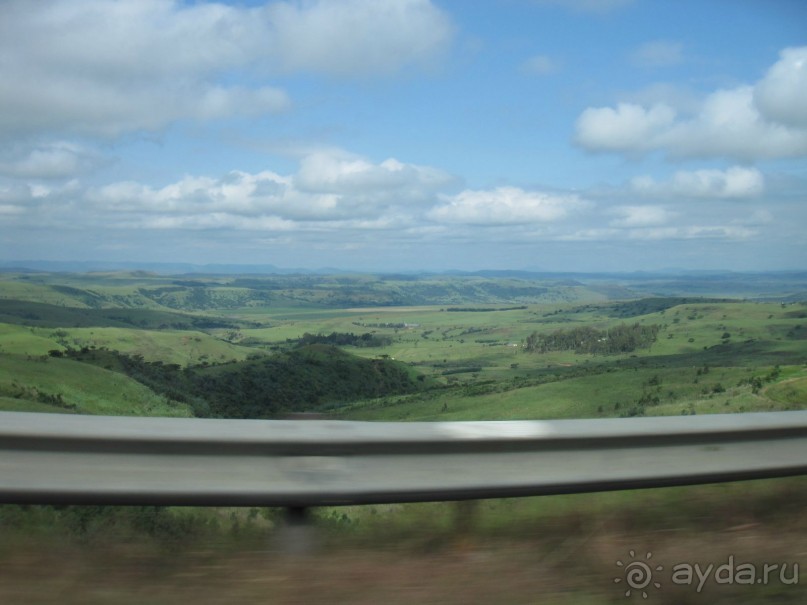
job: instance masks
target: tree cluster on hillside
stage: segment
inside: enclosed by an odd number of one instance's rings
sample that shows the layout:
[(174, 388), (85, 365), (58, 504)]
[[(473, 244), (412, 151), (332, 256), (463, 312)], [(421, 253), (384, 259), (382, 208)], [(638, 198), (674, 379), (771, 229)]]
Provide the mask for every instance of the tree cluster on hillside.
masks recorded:
[(738, 302), (738, 299), (720, 298), (690, 297), (651, 297), (635, 300), (615, 303), (604, 307), (612, 317), (623, 318), (635, 317), (641, 315), (662, 312), (677, 306), (689, 304), (696, 304), (701, 305), (710, 304), (731, 303)]
[(330, 335), (305, 333), (298, 339), (288, 339), (288, 342), (297, 342), (299, 346), (306, 346), (314, 344), (328, 344), (336, 346), (379, 347), (388, 346), (393, 342), (390, 336), (365, 333), (358, 335), (351, 333), (341, 333), (333, 331)]
[(449, 307), (443, 310), (449, 312), (489, 312), (500, 311), (523, 310), (529, 308), (525, 305), (519, 305), (521, 306), (501, 307), (497, 308), (483, 307)]
[(367, 398), (416, 392), (430, 386), (424, 376), (418, 376), (405, 364), (389, 359), (364, 359), (327, 344), (314, 344), (278, 354), (215, 366), (198, 366), (183, 368), (177, 365), (146, 361), (139, 355), (128, 356), (114, 351), (84, 348), (80, 350), (52, 351), (51, 356), (65, 356), (123, 373), (170, 399), (189, 404), (195, 415), (225, 418), (277, 418), (289, 413), (315, 411), (324, 404), (345, 403)]
[(206, 393), (214, 416), (233, 418), (268, 418), (277, 417), (289, 412), (315, 411), (323, 404), (343, 403), (393, 394), (411, 393), (422, 388), (424, 384), (416, 380), (406, 365), (387, 359), (365, 359), (356, 357), (329, 345), (312, 345), (304, 348), (257, 360), (233, 365), (238, 367), (209, 368), (197, 374), (194, 386), (199, 394)]
[(647, 325), (635, 323), (631, 325), (621, 324), (604, 330), (600, 330), (587, 326), (577, 327), (569, 329), (560, 329), (547, 334), (533, 332), (526, 340), (525, 349), (529, 352), (545, 353), (555, 351), (571, 351), (582, 354), (607, 354), (630, 353), (637, 349), (649, 347), (656, 339), (660, 328), (657, 324)]

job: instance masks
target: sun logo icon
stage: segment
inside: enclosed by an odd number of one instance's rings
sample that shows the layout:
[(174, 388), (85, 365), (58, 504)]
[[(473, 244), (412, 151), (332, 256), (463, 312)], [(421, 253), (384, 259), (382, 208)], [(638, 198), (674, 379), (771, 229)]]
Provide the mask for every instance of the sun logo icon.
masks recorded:
[(661, 583), (653, 581), (653, 571), (663, 571), (663, 566), (659, 565), (654, 568), (648, 563), (652, 557), (652, 553), (647, 552), (645, 556), (645, 560), (636, 560), (636, 554), (634, 550), (630, 550), (629, 554), (632, 560), (627, 563), (617, 560), (616, 565), (621, 568), (624, 568), (624, 577), (618, 577), (614, 579), (614, 583), (618, 584), (624, 581), (628, 588), (625, 593), (625, 597), (630, 597), (633, 591), (641, 592), (643, 599), (648, 598), (648, 594), (645, 589), (651, 585), (657, 589), (661, 588)]

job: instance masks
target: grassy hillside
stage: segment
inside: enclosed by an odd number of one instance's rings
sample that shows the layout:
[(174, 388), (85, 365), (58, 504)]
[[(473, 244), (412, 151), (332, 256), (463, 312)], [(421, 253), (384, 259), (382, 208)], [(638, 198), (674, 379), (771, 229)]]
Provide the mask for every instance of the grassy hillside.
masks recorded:
[(148, 361), (107, 350), (72, 350), (66, 353), (72, 361), (109, 369), (135, 380), (171, 400), (190, 405), (196, 415), (230, 418), (267, 418), (280, 417), (293, 412), (311, 412), (362, 399), (422, 391), (434, 385), (407, 365), (389, 359), (366, 359), (349, 354), (332, 345), (315, 344), (272, 355), (260, 355), (245, 361), (181, 369), (179, 365)]
[(643, 369), (599, 372), (593, 367), (590, 374), (565, 378), (550, 377), (544, 384), (531, 384), (527, 381), (459, 386), (425, 394), (356, 403), (339, 410), (339, 417), (347, 419), (389, 421), (429, 421), (472, 420), (580, 418), (706, 414), (801, 409), (807, 406), (807, 402), (800, 392), (794, 396), (781, 396), (778, 384), (761, 393), (755, 391), (752, 382), (757, 377), (764, 383), (774, 368), (730, 368), (711, 368), (706, 375), (702, 368)]
[(118, 327), (144, 329), (204, 330), (209, 329), (237, 329), (241, 326), (235, 322), (207, 316), (186, 314), (148, 309), (110, 308), (98, 309), (69, 307), (19, 300), (0, 299), (0, 323), (40, 327)]
[[(419, 367), (441, 376), (450, 388), (428, 394), (358, 403), (340, 411), (340, 417), (371, 420), (479, 420), (719, 413), (807, 408), (807, 398), (801, 378), (807, 358), (802, 305), (697, 300), (671, 306), (656, 303), (570, 307), (541, 312), (531, 308), (530, 315), (520, 314), (520, 320), (479, 325), (471, 335), (436, 325), (425, 338), (401, 340), (387, 349), (398, 358), (419, 358)], [(526, 328), (546, 335), (575, 326), (594, 326), (602, 330), (619, 324), (629, 308), (632, 318), (641, 325), (661, 327), (655, 341), (649, 348), (626, 354), (596, 355), (570, 351), (526, 352), (524, 346), (510, 346)], [(641, 315), (635, 313), (661, 306), (661, 310)], [(462, 342), (469, 335), (474, 341)]]
[(170, 401), (163, 396), (158, 395), (142, 384), (120, 373), (64, 358), (36, 357), (2, 354), (0, 358), (0, 404), (4, 410), (27, 411), (54, 411), (96, 414), (144, 416), (191, 416), (191, 410), (187, 405)]
[(247, 358), (253, 351), (202, 332), (174, 330), (146, 330), (123, 328), (39, 328), (0, 324), (0, 352), (22, 355), (45, 355), (52, 350), (80, 349), (85, 347), (106, 348), (134, 355), (139, 355), (148, 360), (179, 364), (183, 366), (214, 362), (219, 363)]

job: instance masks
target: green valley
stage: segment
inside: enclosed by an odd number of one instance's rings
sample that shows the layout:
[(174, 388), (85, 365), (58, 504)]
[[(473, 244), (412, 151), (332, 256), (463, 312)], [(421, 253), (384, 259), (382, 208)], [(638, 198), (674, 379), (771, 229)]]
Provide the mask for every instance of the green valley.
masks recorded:
[[(268, 419), (295, 412), (314, 412), (340, 418), (382, 420), (522, 419), (714, 413), (801, 408), (805, 405), (803, 388), (807, 358), (807, 306), (797, 298), (807, 287), (804, 274), (774, 274), (747, 280), (773, 289), (752, 299), (736, 297), (737, 276), (692, 279), (689, 289), (664, 276), (557, 276), (519, 273), (458, 275), (161, 275), (143, 272), (76, 274), (4, 273), (0, 284), (0, 404), (5, 409), (65, 411), (84, 413), (185, 415)], [(690, 290), (708, 288), (715, 296), (693, 296)], [(647, 295), (653, 284), (670, 296)]]

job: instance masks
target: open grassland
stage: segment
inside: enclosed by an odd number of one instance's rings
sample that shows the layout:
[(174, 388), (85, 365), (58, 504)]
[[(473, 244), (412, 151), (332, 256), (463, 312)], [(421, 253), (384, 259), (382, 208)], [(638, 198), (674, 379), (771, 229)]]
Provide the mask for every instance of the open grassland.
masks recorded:
[(769, 376), (773, 368), (713, 368), (705, 375), (702, 368), (643, 369), (604, 372), (558, 380), (532, 386), (520, 386), (518, 380), (508, 385), (488, 384), (459, 386), (417, 395), (385, 398), (357, 403), (337, 409), (339, 417), (360, 420), (392, 420), (403, 421), (586, 418), (644, 415), (680, 415), (801, 409), (807, 405), (803, 397), (774, 397), (775, 393), (754, 393), (751, 378)]
[(158, 361), (185, 366), (203, 363), (222, 363), (235, 360), (243, 360), (255, 351), (202, 332), (173, 330), (148, 330), (124, 328), (37, 328), (5, 324), (0, 324), (0, 352), (34, 356), (47, 355), (50, 350), (63, 351), (67, 349), (96, 348), (105, 348), (127, 354), (140, 356), (149, 361)]

